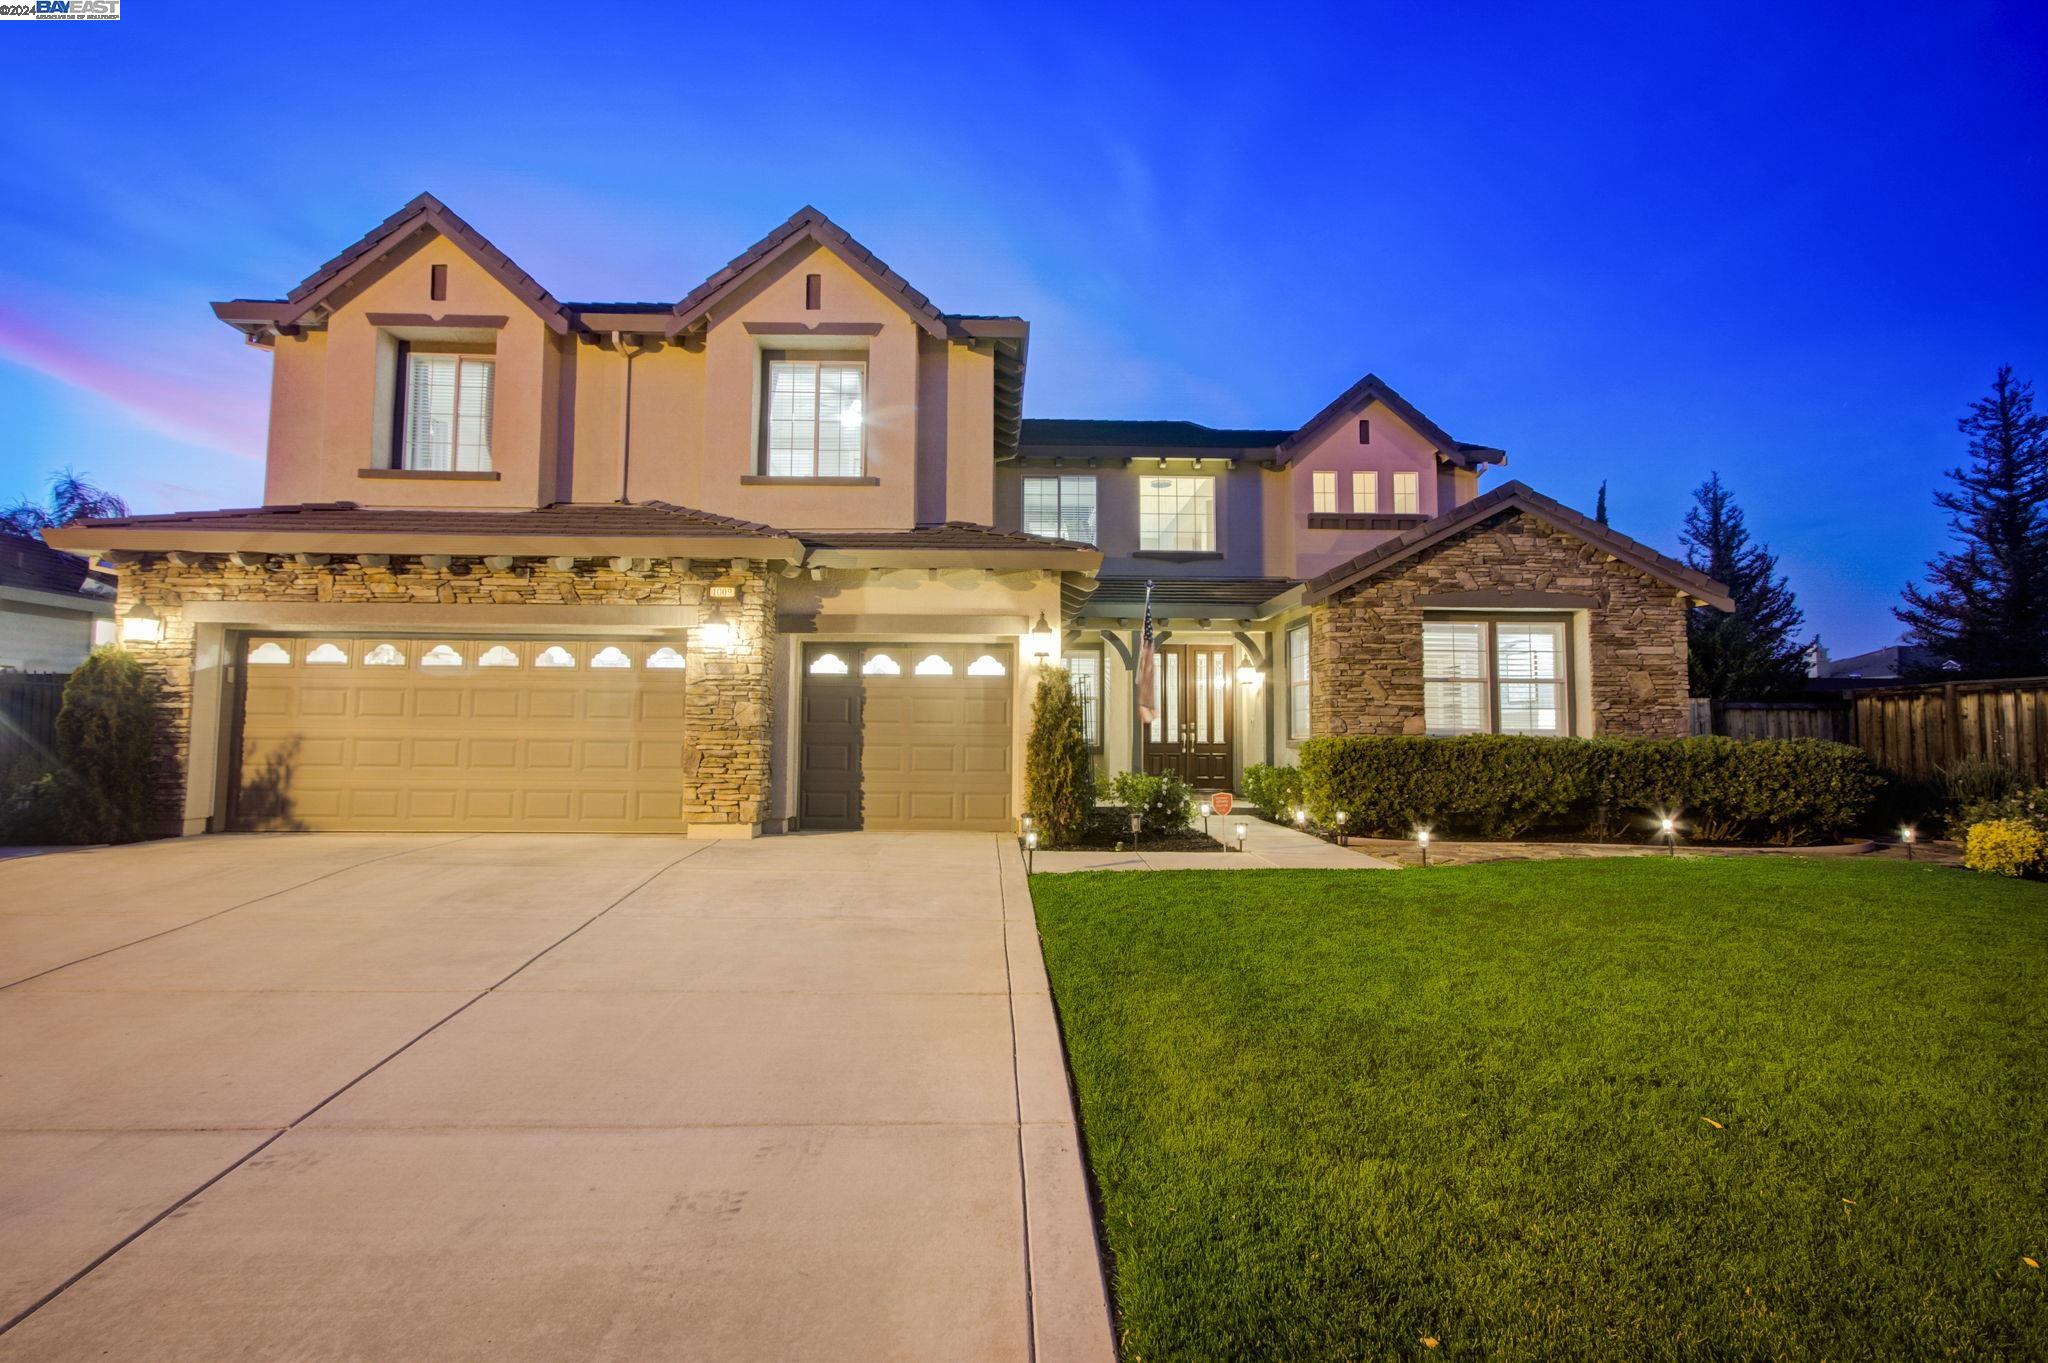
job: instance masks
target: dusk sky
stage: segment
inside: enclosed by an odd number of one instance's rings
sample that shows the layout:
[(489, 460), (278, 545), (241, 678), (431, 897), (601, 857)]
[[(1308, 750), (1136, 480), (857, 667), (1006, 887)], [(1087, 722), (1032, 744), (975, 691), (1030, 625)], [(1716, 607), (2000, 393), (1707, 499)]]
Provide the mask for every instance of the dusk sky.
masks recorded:
[(1718, 468), (1786, 569), (1813, 628), (1838, 655), (1895, 639), (1889, 605), (1945, 538), (1931, 495), (1963, 450), (1954, 421), (2004, 362), (2048, 391), (2048, 25), (2039, 3), (1589, 9), (1434, 6), (1233, 7), (1210, 11), (1014, 6), (841, 10), (604, 6), (195, 6), (132, 0), (121, 22), (0, 25), (0, 414), (0, 501), (33, 491), (67, 464), (152, 511), (260, 502), (268, 359), (210, 316), (209, 300), (280, 294), (420, 190), (432, 190), (563, 300), (674, 300), (805, 202), (818, 205), (947, 310), (1022, 314), (1033, 322), (1027, 416), (1184, 418), (1221, 425), (1296, 426), (1369, 369), (1460, 438), (1506, 447), (1509, 476), (1589, 512), (1605, 478), (1616, 528), (1671, 551), (1694, 484)]

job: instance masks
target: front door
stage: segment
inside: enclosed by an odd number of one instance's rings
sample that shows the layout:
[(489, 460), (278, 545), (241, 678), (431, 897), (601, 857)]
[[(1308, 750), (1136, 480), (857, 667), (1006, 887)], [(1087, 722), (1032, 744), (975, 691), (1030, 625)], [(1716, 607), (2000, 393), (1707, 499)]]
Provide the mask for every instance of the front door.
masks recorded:
[(1227, 645), (1169, 645), (1158, 648), (1153, 706), (1155, 716), (1145, 735), (1144, 769), (1147, 774), (1176, 774), (1198, 790), (1228, 789), (1232, 785), (1234, 765), (1231, 672), (1231, 648)]

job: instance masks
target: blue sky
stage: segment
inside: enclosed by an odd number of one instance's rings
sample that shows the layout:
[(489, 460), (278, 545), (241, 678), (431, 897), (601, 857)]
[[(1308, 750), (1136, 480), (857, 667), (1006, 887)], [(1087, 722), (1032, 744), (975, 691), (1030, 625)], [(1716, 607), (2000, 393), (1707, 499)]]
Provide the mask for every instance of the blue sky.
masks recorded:
[(1962, 452), (1953, 421), (2004, 361), (2048, 386), (2048, 22), (2038, 5), (1679, 7), (1332, 6), (1189, 9), (970, 5), (772, 13), (758, 6), (195, 6), (136, 0), (122, 22), (0, 26), (0, 497), (19, 495), (70, 464), (153, 510), (260, 501), (267, 359), (209, 316), (210, 299), (276, 295), (421, 189), (432, 189), (563, 299), (674, 299), (805, 201), (818, 204), (948, 310), (1022, 313), (1034, 322), (1028, 415), (1183, 417), (1216, 424), (1296, 425), (1365, 371), (1376, 370), (1456, 435), (1509, 449), (1509, 474), (1587, 511), (1605, 478), (1617, 527), (1668, 550), (1695, 483), (1718, 468), (1788, 572), (1813, 625), (1838, 654), (1889, 642), (1896, 591), (1943, 542), (1931, 493)]

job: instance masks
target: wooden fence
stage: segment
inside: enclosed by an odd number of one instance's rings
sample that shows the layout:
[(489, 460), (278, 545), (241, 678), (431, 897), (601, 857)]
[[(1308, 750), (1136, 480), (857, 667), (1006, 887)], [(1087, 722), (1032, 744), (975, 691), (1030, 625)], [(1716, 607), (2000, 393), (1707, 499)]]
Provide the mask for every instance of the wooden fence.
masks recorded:
[(2034, 781), (2048, 783), (2048, 677), (1878, 687), (1805, 701), (1764, 703), (1693, 701), (1693, 731), (1747, 739), (1810, 737), (1853, 743), (1865, 749), (1883, 768), (1906, 778), (1928, 780), (1963, 761), (1990, 761), (2027, 773)]
[(19, 759), (32, 754), (47, 754), (54, 745), (55, 726), (68, 673), (0, 673), (0, 774), (5, 774)]

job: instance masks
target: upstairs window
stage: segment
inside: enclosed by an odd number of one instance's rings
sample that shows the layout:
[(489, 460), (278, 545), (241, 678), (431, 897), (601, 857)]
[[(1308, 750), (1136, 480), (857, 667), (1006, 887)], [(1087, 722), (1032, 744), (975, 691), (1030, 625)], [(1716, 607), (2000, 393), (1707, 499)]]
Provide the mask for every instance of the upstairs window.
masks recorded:
[(1352, 474), (1352, 511), (1359, 514), (1376, 514), (1378, 510), (1378, 490), (1377, 473), (1369, 471), (1359, 471)]
[(1022, 529), (1028, 534), (1092, 544), (1097, 543), (1096, 498), (1096, 479), (1089, 475), (1069, 475), (1047, 476), (1032, 475), (1024, 477), (1022, 487)]
[(1557, 737), (1570, 733), (1565, 661), (1566, 627), (1562, 622), (1480, 618), (1424, 621), (1423, 654), (1425, 725), (1432, 736), (1490, 732)]
[(1333, 514), (1337, 512), (1337, 477), (1335, 471), (1315, 471), (1312, 476), (1312, 511), (1318, 514)]
[(771, 359), (768, 366), (764, 473), (772, 477), (859, 477), (863, 475), (865, 362), (845, 359), (821, 360)]
[(1140, 512), (1140, 550), (1167, 552), (1211, 552), (1215, 551), (1214, 478), (1206, 476), (1145, 477), (1141, 481)]
[(494, 396), (494, 359), (488, 356), (413, 351), (407, 355), (403, 398), (401, 467), (409, 470), (482, 472), (491, 470), (491, 426)]
[(1412, 515), (1420, 513), (1419, 496), (1419, 475), (1414, 472), (1397, 472), (1392, 475), (1393, 513), (1399, 515)]

